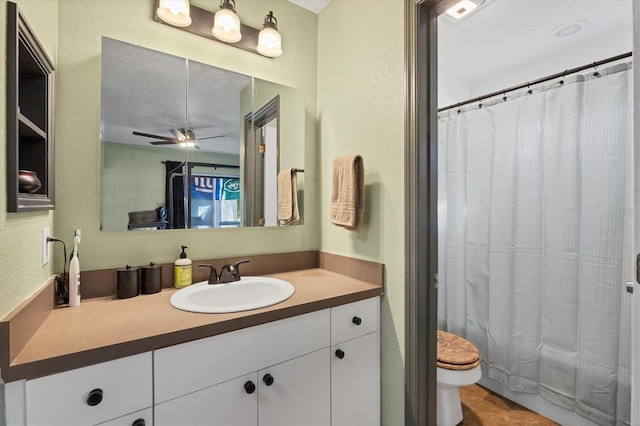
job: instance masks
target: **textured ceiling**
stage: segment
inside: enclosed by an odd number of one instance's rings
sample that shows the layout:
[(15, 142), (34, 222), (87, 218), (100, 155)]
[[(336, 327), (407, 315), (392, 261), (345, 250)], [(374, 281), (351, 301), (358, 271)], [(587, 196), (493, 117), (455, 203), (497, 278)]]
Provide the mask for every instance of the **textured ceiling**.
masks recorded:
[[(632, 35), (632, 0), (486, 0), (485, 4), (468, 16), (456, 22), (445, 16), (440, 16), (438, 26), (440, 70), (446, 70), (455, 74), (459, 80), (469, 84), (483, 80), (509, 69), (517, 69), (555, 53), (565, 51), (593, 43), (613, 32), (627, 29)], [(588, 21), (588, 25), (578, 33), (568, 37), (558, 37), (553, 34), (553, 30), (566, 23), (578, 20)], [(584, 64), (580, 63), (565, 67), (559, 66), (555, 72)], [(605, 58), (592, 58), (593, 62)], [(622, 51), (614, 53), (626, 53)]]
[[(181, 58), (108, 38), (103, 38), (102, 55), (102, 141), (150, 146), (149, 142), (156, 139), (133, 135), (133, 131), (173, 137), (171, 130), (192, 127), (197, 139), (223, 135), (218, 138), (200, 141), (200, 150), (238, 155), (241, 124), (240, 91), (251, 83), (251, 77), (193, 61), (187, 61)], [(168, 148), (180, 148), (176, 145), (162, 145)]]

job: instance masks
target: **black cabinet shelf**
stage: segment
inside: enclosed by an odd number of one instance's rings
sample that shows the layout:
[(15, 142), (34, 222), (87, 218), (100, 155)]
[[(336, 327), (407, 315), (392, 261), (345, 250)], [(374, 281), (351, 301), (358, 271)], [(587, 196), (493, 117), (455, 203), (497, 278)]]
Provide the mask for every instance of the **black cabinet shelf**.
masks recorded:
[[(9, 212), (53, 209), (55, 205), (54, 162), (54, 67), (36, 36), (16, 4), (12, 2), (7, 2), (7, 158), (7, 208)], [(20, 182), (21, 171), (28, 171), (36, 174), (41, 186), (37, 188)]]
[(19, 131), (20, 135), (40, 137), (46, 141), (47, 137), (47, 133), (22, 114), (18, 113)]

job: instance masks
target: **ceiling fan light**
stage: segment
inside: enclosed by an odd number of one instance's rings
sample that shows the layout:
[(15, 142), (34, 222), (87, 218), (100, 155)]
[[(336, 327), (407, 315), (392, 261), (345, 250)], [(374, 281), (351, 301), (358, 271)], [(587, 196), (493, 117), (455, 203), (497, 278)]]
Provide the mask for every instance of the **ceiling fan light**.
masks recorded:
[(224, 42), (233, 43), (240, 41), (243, 38), (240, 30), (240, 20), (235, 11), (235, 2), (231, 5), (231, 0), (223, 0), (219, 11), (215, 13), (214, 21), (214, 25), (212, 29), (212, 34), (217, 38)]
[(277, 19), (273, 16), (273, 12), (269, 12), (264, 21), (264, 28), (259, 32), (258, 43), (256, 50), (262, 55), (270, 57), (277, 57), (283, 54), (281, 46), (281, 37), (277, 29)]
[(187, 139), (187, 137), (178, 129), (171, 129), (171, 132), (177, 140), (181, 142)]
[(190, 5), (188, 0), (160, 0), (159, 6), (156, 12), (157, 14), (163, 21), (175, 26), (184, 27), (191, 25), (192, 21), (190, 15)]

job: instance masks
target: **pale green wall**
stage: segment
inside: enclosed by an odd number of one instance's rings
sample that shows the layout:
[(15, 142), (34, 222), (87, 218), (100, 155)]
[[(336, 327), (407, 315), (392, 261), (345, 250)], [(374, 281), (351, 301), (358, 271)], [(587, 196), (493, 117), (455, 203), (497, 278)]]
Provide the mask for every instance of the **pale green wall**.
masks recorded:
[[(318, 152), (321, 173), (320, 198), (321, 249), (329, 252), (381, 262), (386, 266), (386, 294), (382, 300), (381, 334), (382, 396), (382, 420), (385, 425), (403, 425), (404, 401), (403, 361), (404, 341), (404, 115), (405, 108), (404, 41), (404, 2), (397, 0), (334, 0), (319, 14), (318, 69), (318, 113), (320, 142)], [(364, 158), (366, 190), (365, 227), (357, 234), (331, 224), (328, 218), (331, 188), (331, 170), (333, 157), (358, 153)]]
[[(264, 15), (273, 10), (278, 19), (285, 55), (272, 59), (253, 54), (152, 21), (154, 1), (150, 0), (60, 0), (59, 27), (58, 124), (57, 169), (58, 195), (55, 224), (56, 234), (70, 243), (75, 228), (82, 228), (81, 257), (81, 270), (94, 269), (146, 263), (151, 256), (155, 262), (172, 262), (178, 256), (180, 245), (188, 245), (188, 255), (195, 260), (199, 259), (315, 249), (318, 245), (317, 217), (307, 213), (304, 226), (288, 228), (258, 228), (207, 230), (173, 230), (141, 233), (121, 232), (99, 232), (100, 138), (100, 57), (101, 35), (206, 63), (300, 89), (304, 92), (308, 118), (316, 116), (317, 16), (284, 0), (243, 0), (238, 6), (238, 13), (243, 22), (257, 28), (261, 28)], [(306, 119), (307, 151), (315, 152), (315, 121)], [(313, 203), (316, 198), (313, 188), (308, 188), (307, 203)], [(316, 170), (312, 161), (309, 174), (314, 175)], [(203, 3), (210, 9), (215, 2), (194, 2)], [(317, 211), (317, 206), (311, 205), (311, 212)]]
[[(44, 284), (54, 271), (52, 262), (45, 266), (41, 266), (41, 234), (43, 226), (53, 228), (54, 211), (19, 213), (7, 213), (6, 168), (6, 68), (4, 59), (0, 71), (0, 318)], [(55, 66), (58, 66), (58, 0), (18, 0), (17, 3)], [(6, 58), (6, 27), (7, 5), (3, 0), (0, 4), (0, 58)]]

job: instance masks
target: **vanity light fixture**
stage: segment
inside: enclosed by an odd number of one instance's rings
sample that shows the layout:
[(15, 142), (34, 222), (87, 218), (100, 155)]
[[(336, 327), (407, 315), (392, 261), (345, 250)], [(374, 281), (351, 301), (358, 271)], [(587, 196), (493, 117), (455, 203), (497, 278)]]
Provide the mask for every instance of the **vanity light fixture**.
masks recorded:
[(277, 21), (272, 12), (265, 16), (262, 31), (241, 23), (239, 18), (235, 11), (236, 7), (236, 0), (220, 0), (219, 10), (214, 12), (191, 5), (188, 0), (156, 0), (156, 10), (153, 19), (157, 22), (183, 30), (202, 37), (218, 41), (234, 47), (267, 57), (277, 57), (282, 55), (281, 38), (277, 28)]
[(475, 10), (484, 3), (484, 0), (460, 0), (453, 6), (445, 11), (445, 14), (455, 20), (459, 20), (466, 16)]
[(188, 0), (160, 0), (156, 13), (161, 19), (169, 24), (180, 27), (186, 27), (192, 24), (192, 20), (190, 14), (190, 5)]
[(240, 20), (235, 11), (235, 0), (221, 0), (220, 9), (219, 11), (215, 13), (214, 22), (212, 33), (216, 38), (228, 43), (234, 43), (239, 41), (243, 38), (240, 29)]
[(270, 57), (277, 57), (283, 54), (281, 46), (281, 37), (277, 29), (277, 19), (273, 16), (273, 12), (271, 10), (268, 15), (265, 16), (263, 27), (259, 34), (257, 50), (262, 55)]

